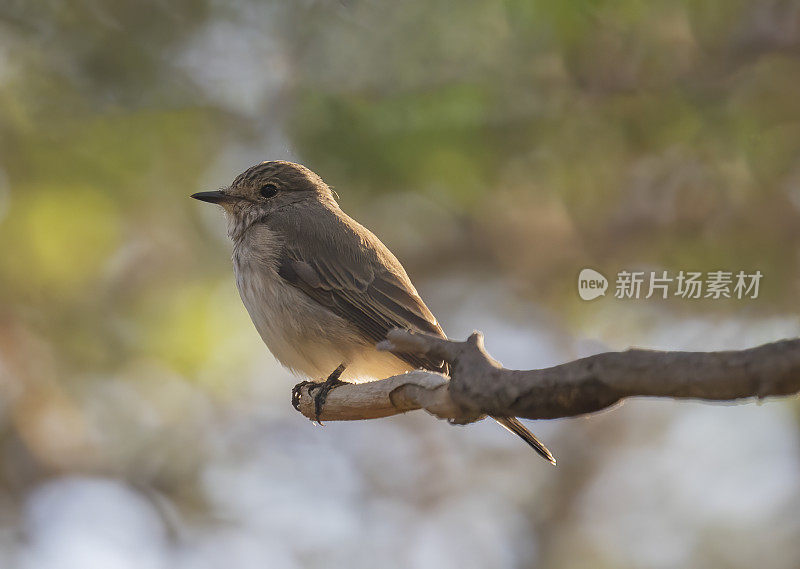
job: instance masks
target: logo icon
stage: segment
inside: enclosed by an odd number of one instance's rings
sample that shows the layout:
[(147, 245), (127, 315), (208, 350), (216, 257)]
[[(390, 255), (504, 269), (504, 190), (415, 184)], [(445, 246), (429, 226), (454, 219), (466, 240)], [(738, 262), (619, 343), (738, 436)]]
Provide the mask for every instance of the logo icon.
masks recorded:
[(589, 301), (595, 299), (600, 296), (604, 296), (608, 287), (608, 281), (604, 275), (590, 268), (585, 268), (580, 271), (578, 278), (578, 291), (582, 300)]

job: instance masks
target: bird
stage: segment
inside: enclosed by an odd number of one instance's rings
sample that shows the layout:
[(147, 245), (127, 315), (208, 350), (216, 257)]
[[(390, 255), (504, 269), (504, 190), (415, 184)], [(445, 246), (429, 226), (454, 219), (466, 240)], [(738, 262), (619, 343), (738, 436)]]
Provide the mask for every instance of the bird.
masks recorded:
[[(375, 346), (395, 327), (446, 338), (442, 327), (421, 298), (400, 262), (376, 236), (341, 210), (331, 188), (316, 173), (301, 164), (278, 160), (261, 162), (238, 174), (230, 185), (217, 190), (194, 193), (190, 197), (221, 206), (226, 213), (227, 233), (233, 243), (232, 259), (237, 288), (244, 305), (264, 343), (279, 362), (295, 374), (309, 378), (296, 387), (313, 383), (317, 419), (329, 391), (346, 381), (358, 381), (392, 376), (416, 369), (447, 373), (447, 363), (429, 356), (409, 353), (378, 351)], [(548, 462), (556, 462), (551, 452), (516, 417), (493, 417), (498, 423), (521, 438)]]

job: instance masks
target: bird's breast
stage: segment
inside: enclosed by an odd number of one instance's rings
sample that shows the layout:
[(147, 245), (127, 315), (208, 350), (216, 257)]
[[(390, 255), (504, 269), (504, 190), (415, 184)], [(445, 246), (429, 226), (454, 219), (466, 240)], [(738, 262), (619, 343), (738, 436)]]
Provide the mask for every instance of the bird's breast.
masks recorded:
[(341, 362), (349, 365), (342, 377), (349, 380), (373, 377), (384, 377), (405, 371), (410, 367), (391, 354), (375, 350), (374, 345), (363, 337), (356, 327), (324, 307), (284, 280), (277, 272), (277, 245), (271, 251), (241, 243), (234, 248), (233, 261), (237, 287), (244, 305), (261, 337), (274, 357), (283, 365), (293, 371), (313, 379), (325, 379)]

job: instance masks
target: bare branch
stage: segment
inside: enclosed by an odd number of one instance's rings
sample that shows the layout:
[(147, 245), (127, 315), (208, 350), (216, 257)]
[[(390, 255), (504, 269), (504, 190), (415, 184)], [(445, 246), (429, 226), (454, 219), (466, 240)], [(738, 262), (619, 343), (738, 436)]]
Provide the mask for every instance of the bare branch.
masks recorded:
[[(402, 330), (392, 330), (385, 341), (378, 345), (378, 349), (431, 355), (449, 362), (451, 370), (450, 382), (440, 374), (418, 371), (369, 383), (341, 386), (330, 392), (320, 418), (324, 420), (345, 420), (377, 418), (422, 408), (441, 418), (461, 423), (478, 419), (484, 415), (513, 416), (534, 419), (547, 419), (580, 415), (604, 409), (627, 397), (644, 396), (728, 401), (755, 397), (782, 396), (800, 393), (800, 339), (784, 340), (741, 351), (702, 352), (668, 352), (634, 349), (623, 352), (603, 353), (541, 370), (510, 370), (504, 368), (485, 351), (481, 334), (476, 332), (462, 343)], [(314, 406), (305, 389), (301, 398), (300, 411), (309, 418), (314, 418)]]
[[(473, 414), (459, 408), (449, 394), (449, 379), (442, 374), (418, 370), (376, 381), (358, 384), (354, 383), (338, 386), (328, 394), (322, 412), (318, 418), (323, 421), (359, 420), (380, 418), (419, 409), (424, 409), (441, 418), (466, 422), (477, 419)], [(310, 419), (316, 419), (314, 400), (309, 394), (310, 385), (306, 384), (300, 390), (300, 398), (297, 408), (301, 413)]]

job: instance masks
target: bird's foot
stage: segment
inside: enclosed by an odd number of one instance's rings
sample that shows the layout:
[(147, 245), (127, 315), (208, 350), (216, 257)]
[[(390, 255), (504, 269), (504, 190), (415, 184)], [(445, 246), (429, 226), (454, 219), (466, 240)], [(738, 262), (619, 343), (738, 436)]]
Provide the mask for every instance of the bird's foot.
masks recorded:
[(339, 379), (346, 367), (343, 363), (333, 371), (324, 382), (304, 381), (295, 385), (292, 391), (292, 404), (297, 411), (299, 407), (303, 387), (307, 387), (309, 396), (314, 397), (315, 413), (315, 419), (318, 424), (322, 425), (320, 418), (323, 407), (328, 395), (334, 388), (347, 383)]

